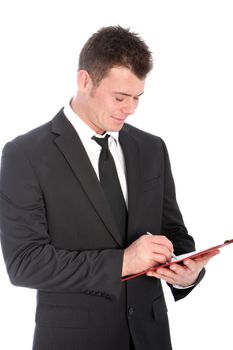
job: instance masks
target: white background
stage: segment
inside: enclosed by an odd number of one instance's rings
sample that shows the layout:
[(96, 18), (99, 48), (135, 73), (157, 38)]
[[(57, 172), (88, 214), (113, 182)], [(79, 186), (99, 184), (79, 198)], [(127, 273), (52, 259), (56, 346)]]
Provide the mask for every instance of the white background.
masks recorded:
[[(233, 188), (232, 182), (233, 176), (232, 154), (233, 150), (232, 125), (233, 67), (233, 19), (232, 1), (221, 0), (182, 0), (112, 1), (106, 0), (92, 1), (2, 0), (0, 7), (1, 62), (0, 66), (1, 112), (0, 149), (9, 140), (51, 119), (75, 91), (75, 80), (79, 51), (89, 36), (101, 26), (121, 24), (141, 34), (153, 51), (155, 67), (147, 82), (145, 93), (136, 114), (129, 119), (130, 123), (162, 137), (168, 146), (176, 184), (178, 201), (190, 233), (195, 237), (198, 249), (220, 243), (229, 238), (233, 238), (232, 208)], [(221, 349), (232, 350), (232, 322), (233, 304), (232, 247), (228, 246), (209, 264), (206, 277), (191, 295), (178, 303), (174, 303), (169, 291), (165, 285), (174, 350)], [(1, 256), (0, 261), (0, 350), (30, 350), (34, 325), (35, 291), (13, 287), (9, 283)]]

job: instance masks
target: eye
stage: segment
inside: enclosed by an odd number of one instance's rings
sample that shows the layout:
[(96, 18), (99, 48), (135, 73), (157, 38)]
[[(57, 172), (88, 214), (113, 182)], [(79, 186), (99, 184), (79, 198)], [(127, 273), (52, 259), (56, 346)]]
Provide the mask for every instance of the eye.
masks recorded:
[(123, 100), (123, 98), (114, 97), (116, 98), (114, 99), (118, 102), (122, 102)]

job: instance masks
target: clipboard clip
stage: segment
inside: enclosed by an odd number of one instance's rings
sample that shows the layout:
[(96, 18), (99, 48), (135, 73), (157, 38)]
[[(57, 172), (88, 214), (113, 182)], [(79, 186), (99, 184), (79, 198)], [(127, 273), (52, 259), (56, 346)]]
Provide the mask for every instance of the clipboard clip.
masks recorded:
[(233, 239), (229, 239), (231, 240), (226, 240), (225, 239), (224, 244), (228, 244), (233, 243)]

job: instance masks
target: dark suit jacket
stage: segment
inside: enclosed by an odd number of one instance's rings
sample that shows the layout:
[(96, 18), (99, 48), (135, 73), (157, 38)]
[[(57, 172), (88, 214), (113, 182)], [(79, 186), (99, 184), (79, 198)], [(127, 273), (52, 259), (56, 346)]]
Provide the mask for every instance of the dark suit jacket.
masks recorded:
[[(3, 253), (10, 279), (13, 284), (38, 289), (35, 333), (33, 350), (129, 350), (130, 332), (137, 350), (171, 350), (166, 306), (160, 281), (156, 279), (142, 276), (125, 283), (120, 282), (124, 246), (96, 175), (84, 148), (75, 130), (61, 111), (52, 121), (8, 143), (3, 150), (0, 186), (1, 238)], [(173, 243), (176, 255), (194, 250), (194, 241), (187, 233), (176, 201), (174, 185), (165, 144), (161, 139), (125, 124), (119, 138), (125, 157), (129, 200), (127, 246), (147, 230), (156, 234), (164, 233)], [(176, 301), (189, 293), (191, 289), (177, 290), (171, 287)]]

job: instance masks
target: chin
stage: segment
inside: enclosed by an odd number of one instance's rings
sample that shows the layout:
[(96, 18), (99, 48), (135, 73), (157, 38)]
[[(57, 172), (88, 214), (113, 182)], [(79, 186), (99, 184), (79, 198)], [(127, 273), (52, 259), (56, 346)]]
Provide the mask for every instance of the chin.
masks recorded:
[(117, 124), (109, 126), (109, 131), (116, 132), (120, 131), (124, 125), (124, 122), (120, 123), (119, 123), (116, 125)]
[(107, 130), (107, 131), (114, 132), (118, 132), (123, 128), (124, 124), (120, 125), (122, 126), (112, 127)]

